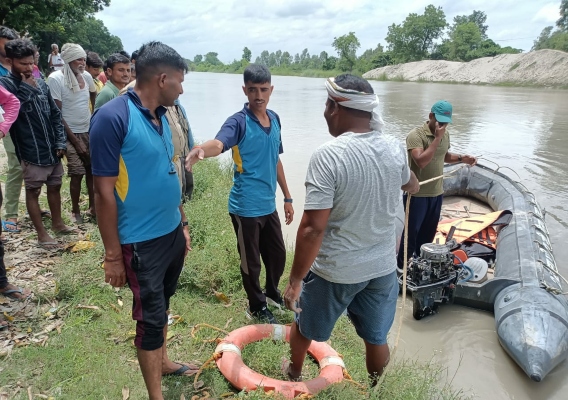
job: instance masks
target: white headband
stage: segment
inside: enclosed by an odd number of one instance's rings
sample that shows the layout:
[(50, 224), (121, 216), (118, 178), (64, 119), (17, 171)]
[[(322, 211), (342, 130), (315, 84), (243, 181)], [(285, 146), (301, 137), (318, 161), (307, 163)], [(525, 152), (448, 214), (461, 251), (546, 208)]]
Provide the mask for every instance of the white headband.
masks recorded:
[(371, 94), (349, 89), (344, 89), (337, 85), (334, 78), (328, 78), (326, 82), (326, 90), (327, 88), (329, 98), (338, 103), (342, 106), (363, 111), (370, 112), (372, 116), (370, 123), (370, 129), (381, 132), (384, 126), (384, 122), (376, 110), (379, 104), (379, 97), (375, 94)]

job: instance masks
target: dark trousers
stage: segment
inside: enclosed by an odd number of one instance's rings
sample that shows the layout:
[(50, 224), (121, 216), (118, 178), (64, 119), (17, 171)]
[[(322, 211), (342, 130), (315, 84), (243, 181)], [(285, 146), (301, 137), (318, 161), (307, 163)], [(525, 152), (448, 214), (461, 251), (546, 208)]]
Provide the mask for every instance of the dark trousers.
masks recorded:
[[(4, 262), (4, 244), (0, 239), (0, 289), (5, 288), (8, 284), (8, 282), (6, 272), (6, 268)], [(0, 186), (0, 210), (3, 202), (3, 196), (2, 191)], [(0, 236), (2, 233), (2, 226), (0, 223)]]
[[(441, 212), (443, 195), (433, 197), (412, 197), (410, 203), (409, 211), (408, 234), (408, 247), (407, 254), (410, 259), (416, 252), (416, 256), (420, 256), (420, 249), (423, 244), (432, 242), (435, 236)], [(397, 260), (398, 267), (402, 268), (404, 264), (404, 231), (399, 249)], [(407, 195), (403, 195), (403, 204), (406, 209)]]
[[(284, 244), (279, 217), (276, 210), (272, 214), (258, 217), (242, 217), (234, 214), (230, 214), (237, 238), (237, 245), (241, 261), (241, 274), (244, 288), (248, 298), (250, 311), (258, 311), (266, 305), (266, 296), (271, 298), (276, 300), (280, 295), (278, 288), (279, 281), (284, 271), (286, 258), (286, 250)], [(260, 285), (261, 257), (266, 269), (265, 296)]]

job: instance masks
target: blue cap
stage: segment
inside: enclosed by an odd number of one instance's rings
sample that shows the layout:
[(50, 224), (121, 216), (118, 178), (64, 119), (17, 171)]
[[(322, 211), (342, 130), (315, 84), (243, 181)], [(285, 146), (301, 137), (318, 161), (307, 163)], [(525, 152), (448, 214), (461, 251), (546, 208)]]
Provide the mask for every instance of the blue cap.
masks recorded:
[(436, 120), (441, 123), (452, 123), (452, 106), (449, 102), (445, 101), (437, 101), (432, 107), (431, 112), (434, 113)]

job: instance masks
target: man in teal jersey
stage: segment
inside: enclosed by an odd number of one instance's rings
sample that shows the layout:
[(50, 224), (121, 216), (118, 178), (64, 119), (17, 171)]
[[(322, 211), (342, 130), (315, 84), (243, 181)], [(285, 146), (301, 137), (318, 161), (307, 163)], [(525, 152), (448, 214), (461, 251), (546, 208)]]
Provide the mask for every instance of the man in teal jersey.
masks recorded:
[[(244, 70), (244, 83), (243, 90), (249, 101), (242, 110), (229, 117), (214, 139), (194, 148), (186, 158), (186, 168), (190, 171), (193, 164), (204, 157), (213, 157), (231, 149), (234, 163), (234, 183), (229, 198), (229, 211), (237, 238), (241, 264), (241, 275), (249, 303), (247, 316), (265, 322), (276, 323), (274, 316), (267, 306), (267, 300), (278, 305), (284, 304), (277, 286), (285, 268), (286, 252), (275, 201), (276, 182), (278, 183), (284, 195), (285, 224), (290, 224), (293, 219), (292, 199), (287, 186), (283, 166), (278, 154), (283, 153), (281, 134), (281, 124), (278, 115), (267, 107), (273, 89), (270, 72), (265, 66), (251, 64)], [(261, 256), (266, 268), (266, 282), (264, 293), (260, 285)]]
[(105, 249), (105, 281), (116, 287), (124, 286), (127, 281), (134, 297), (132, 316), (137, 322), (135, 344), (142, 373), (151, 400), (163, 400), (160, 378), (164, 375), (191, 375), (197, 372), (197, 366), (173, 362), (168, 358), (166, 349), (167, 325), (167, 311), (178, 281), (190, 243), (188, 223), (181, 205), (181, 191), (174, 164), (171, 132), (166, 119), (166, 106), (171, 106), (183, 91), (182, 86), (187, 65), (183, 59), (174, 49), (159, 42), (151, 42), (142, 46), (138, 66), (138, 79), (134, 88), (105, 104), (93, 114), (90, 132), (90, 148), (99, 228)]

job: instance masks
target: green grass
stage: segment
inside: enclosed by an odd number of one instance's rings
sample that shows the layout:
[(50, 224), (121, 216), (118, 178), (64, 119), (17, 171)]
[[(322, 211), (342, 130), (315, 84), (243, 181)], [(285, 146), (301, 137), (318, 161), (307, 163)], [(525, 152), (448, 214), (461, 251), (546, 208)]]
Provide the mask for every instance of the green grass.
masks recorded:
[[(98, 232), (93, 226), (91, 239), (97, 243), (96, 247), (85, 252), (64, 254), (60, 263), (54, 267), (58, 289), (53, 293), (35, 293), (43, 302), (58, 300), (59, 315), (65, 322), (60, 333), (53, 331), (45, 346), (33, 345), (17, 348), (8, 356), (0, 360), (0, 392), (9, 393), (10, 399), (28, 400), (27, 388), (31, 387), (33, 393), (57, 399), (121, 399), (124, 386), (130, 390), (130, 399), (145, 399), (146, 393), (132, 341), (135, 325), (131, 318), (131, 292), (125, 288), (118, 291), (103, 283), (103, 249)], [(170, 328), (172, 335), (168, 343), (169, 354), (172, 360), (203, 363), (213, 355), (215, 344), (204, 340), (220, 338), (225, 335), (207, 328), (200, 329), (193, 338), (190, 329), (198, 323), (206, 323), (230, 331), (249, 323), (244, 314), (247, 304), (241, 281), (234, 234), (226, 208), (231, 179), (230, 171), (210, 159), (195, 165), (195, 198), (185, 206), (191, 225), (193, 250), (187, 258), (176, 295), (172, 298), (171, 313), (182, 317), (183, 321)], [(369, 399), (463, 399), (462, 393), (450, 389), (445, 371), (435, 364), (397, 360), (378, 391), (365, 387)], [(238, 393), (215, 368), (205, 369), (201, 377), (204, 387), (195, 391), (192, 378), (164, 378), (163, 385), (165, 398), (178, 400), (183, 394), (187, 400), (207, 392), (214, 399), (231, 392), (234, 398), (260, 399), (269, 398), (264, 392)], [(343, 357), (350, 373), (357, 382), (366, 384), (364, 347), (347, 318), (341, 317), (329, 342)], [(247, 346), (243, 352), (243, 358), (253, 369), (277, 378), (282, 378), (280, 370), (281, 358), (289, 355), (287, 344), (267, 340)], [(330, 388), (318, 395), (316, 399), (362, 399), (361, 389), (349, 382)], [(41, 314), (20, 325), (23, 331), (30, 329), (35, 333), (45, 325), (45, 316)], [(317, 364), (307, 361), (304, 373), (310, 378), (318, 373)], [(289, 312), (280, 318), (283, 323), (290, 323), (294, 316)], [(97, 306), (99, 310), (77, 309), (78, 304)], [(227, 296), (229, 304), (223, 303), (216, 297), (220, 292)], [(285, 276), (289, 271), (292, 255), (289, 254)]]

